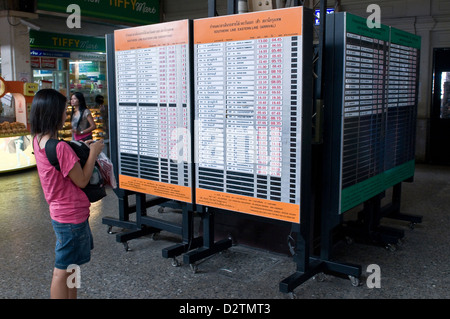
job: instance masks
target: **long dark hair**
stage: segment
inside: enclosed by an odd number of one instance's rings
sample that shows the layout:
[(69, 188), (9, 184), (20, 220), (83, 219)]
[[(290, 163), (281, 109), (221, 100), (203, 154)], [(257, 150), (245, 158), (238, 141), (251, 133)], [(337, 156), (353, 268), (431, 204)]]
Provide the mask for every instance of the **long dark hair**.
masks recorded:
[[(79, 102), (79, 109), (80, 115), (82, 114), (87, 107), (84, 95), (80, 92), (75, 92), (71, 94), (71, 96), (75, 95)], [(74, 107), (72, 107), (71, 118), (73, 118), (74, 111)]]
[(66, 110), (66, 97), (59, 92), (53, 89), (42, 89), (37, 92), (33, 99), (31, 107), (30, 116), (31, 133), (34, 135), (39, 134), (43, 135), (50, 134), (53, 136), (63, 127), (63, 115)]

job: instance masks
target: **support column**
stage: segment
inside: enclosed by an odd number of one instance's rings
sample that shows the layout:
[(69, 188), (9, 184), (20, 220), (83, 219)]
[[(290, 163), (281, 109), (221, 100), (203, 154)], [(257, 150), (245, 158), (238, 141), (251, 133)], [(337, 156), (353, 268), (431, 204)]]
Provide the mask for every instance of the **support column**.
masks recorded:
[(30, 58), (29, 28), (20, 22), (20, 18), (25, 18), (35, 14), (31, 14), (15, 11), (5, 11), (0, 12), (0, 34), (1, 60), (1, 69), (2, 77), (7, 81), (18, 81), (31, 82), (32, 78)]

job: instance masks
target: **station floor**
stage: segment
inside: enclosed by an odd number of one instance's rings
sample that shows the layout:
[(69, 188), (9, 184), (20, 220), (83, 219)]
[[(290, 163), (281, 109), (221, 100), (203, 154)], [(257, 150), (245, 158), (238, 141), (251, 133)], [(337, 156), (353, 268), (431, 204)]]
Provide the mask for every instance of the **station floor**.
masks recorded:
[[(172, 245), (180, 240), (177, 236), (163, 231), (155, 238), (147, 236), (129, 241), (130, 251), (125, 251), (124, 246), (115, 240), (115, 235), (107, 233), (108, 227), (101, 222), (104, 216), (118, 217), (118, 201), (114, 192), (109, 188), (108, 196), (101, 201), (92, 204), (90, 221), (95, 243), (91, 261), (81, 267), (81, 286), (78, 290), (78, 299), (291, 299), (292, 295), (280, 292), (279, 283), (295, 271), (296, 265), (291, 256), (237, 244), (199, 262), (195, 273), (190, 265), (182, 264), (177, 267), (172, 265), (172, 259), (162, 258), (162, 249)], [(423, 216), (423, 221), (411, 229), (408, 222), (382, 219), (382, 224), (404, 230), (405, 234), (401, 244), (392, 250), (376, 245), (343, 242), (336, 245), (334, 253), (336, 261), (362, 265), (362, 274), (359, 286), (353, 286), (349, 279), (328, 275), (315, 276), (296, 288), (294, 292), (295, 299), (450, 299), (450, 167), (417, 164), (413, 183), (403, 183), (401, 213)], [(32, 169), (11, 174), (0, 175), (0, 299), (49, 299), (54, 257), (54, 235), (48, 211), (48, 206), (43, 196), (36, 169)], [(372, 264), (378, 265), (380, 272), (380, 288), (371, 288), (367, 285), (370, 273), (366, 269)], [(176, 218), (179, 213), (167, 211), (158, 215)]]

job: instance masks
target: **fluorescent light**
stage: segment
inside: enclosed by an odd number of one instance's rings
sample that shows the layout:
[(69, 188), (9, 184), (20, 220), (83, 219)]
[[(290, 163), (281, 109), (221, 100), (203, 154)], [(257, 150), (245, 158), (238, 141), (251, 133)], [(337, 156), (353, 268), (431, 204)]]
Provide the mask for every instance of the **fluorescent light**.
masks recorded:
[(69, 64), (90, 64), (93, 62), (91, 61), (73, 61), (69, 62)]

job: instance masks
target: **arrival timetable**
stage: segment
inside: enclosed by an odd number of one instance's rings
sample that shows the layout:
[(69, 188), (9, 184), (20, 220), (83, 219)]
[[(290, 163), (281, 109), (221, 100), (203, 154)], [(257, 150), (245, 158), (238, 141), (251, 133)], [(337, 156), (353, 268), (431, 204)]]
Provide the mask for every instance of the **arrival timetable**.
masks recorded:
[(190, 168), (190, 146), (189, 60), (189, 20), (171, 22), (115, 31), (116, 86), (119, 163), (119, 184), (121, 188), (189, 202), (192, 200)]
[(267, 13), (252, 13), (236, 16), (209, 18), (194, 21), (194, 58), (196, 141), (196, 166), (196, 203), (290, 221), (299, 221), (301, 125), (302, 111), (301, 101), (302, 87), (302, 8), (296, 8)]

